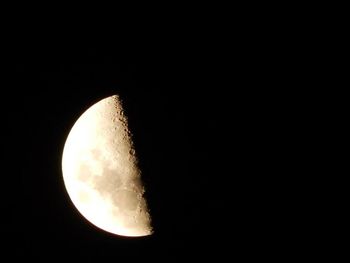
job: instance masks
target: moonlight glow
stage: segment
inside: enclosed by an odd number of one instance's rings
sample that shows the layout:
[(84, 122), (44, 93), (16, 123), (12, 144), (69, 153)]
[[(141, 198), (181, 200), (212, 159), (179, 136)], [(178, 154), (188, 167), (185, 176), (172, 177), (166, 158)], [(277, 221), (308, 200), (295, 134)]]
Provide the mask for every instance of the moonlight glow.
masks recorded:
[(153, 234), (146, 202), (143, 196), (144, 190), (141, 179), (141, 175), (129, 133), (126, 118), (123, 113), (122, 106), (118, 96), (112, 96), (98, 102), (81, 115), (71, 130), (65, 144), (62, 160), (62, 167), (64, 182), (68, 193), (72, 201), (81, 214), (92, 223), (103, 230), (116, 234), (126, 236), (143, 236)]

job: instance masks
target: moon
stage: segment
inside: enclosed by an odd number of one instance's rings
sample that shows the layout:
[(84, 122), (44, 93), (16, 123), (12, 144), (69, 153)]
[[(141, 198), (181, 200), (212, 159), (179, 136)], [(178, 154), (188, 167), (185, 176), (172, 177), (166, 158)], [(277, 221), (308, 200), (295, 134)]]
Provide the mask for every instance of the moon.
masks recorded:
[(106, 98), (93, 105), (82, 114), (71, 129), (64, 146), (62, 160), (62, 168), (64, 184), (70, 198), (77, 209), (86, 219), (99, 228), (117, 235), (134, 237), (151, 235), (153, 231), (151, 225), (151, 218), (144, 195), (145, 191), (141, 178), (141, 172), (138, 166), (136, 156), (128, 126), (126, 117), (123, 111), (121, 99), (117, 94)]

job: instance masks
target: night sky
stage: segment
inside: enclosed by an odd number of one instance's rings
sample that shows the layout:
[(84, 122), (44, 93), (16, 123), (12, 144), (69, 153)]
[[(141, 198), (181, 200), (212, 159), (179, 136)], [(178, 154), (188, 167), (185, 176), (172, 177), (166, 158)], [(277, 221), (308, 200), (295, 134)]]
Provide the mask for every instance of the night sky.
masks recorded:
[[(180, 50), (166, 54), (153, 50), (111, 52), (101, 48), (68, 47), (53, 47), (36, 46), (17, 51), (8, 67), (9, 72), (3, 81), (6, 88), (2, 94), (2, 111), (5, 117), (5, 124), (2, 130), (6, 172), (1, 175), (6, 179), (2, 185), (3, 207), (1, 234), (5, 241), (2, 249), (15, 259), (39, 259), (43, 260), (81, 258), (94, 262), (106, 259), (119, 260), (123, 259), (170, 262), (188, 259), (220, 258), (227, 254), (241, 251), (247, 241), (243, 234), (248, 225), (240, 225), (245, 219), (242, 215), (244, 197), (236, 193), (243, 190), (235, 183), (230, 187), (232, 181), (239, 181), (237, 174), (241, 153), (228, 145), (230, 132), (221, 125), (224, 121), (237, 128), (236, 123), (243, 121), (238, 113), (244, 111), (233, 105), (240, 100), (237, 88), (232, 92), (222, 79), (225, 70), (211, 58)], [(152, 236), (140, 238), (128, 238), (112, 235), (97, 228), (80, 215), (71, 202), (64, 187), (61, 170), (61, 158), (66, 137), (77, 118), (90, 106), (101, 99), (114, 94), (119, 94), (123, 102), (139, 161), (155, 232)], [(241, 143), (237, 139), (236, 146)]]
[[(128, 260), (132, 262), (183, 262), (189, 260), (219, 262), (274, 258), (281, 259), (289, 258), (309, 249), (308, 228), (314, 223), (305, 221), (311, 204), (305, 202), (302, 193), (308, 189), (307, 170), (300, 167), (310, 159), (308, 150), (303, 150), (312, 134), (304, 138), (310, 118), (304, 114), (300, 97), (305, 98), (305, 93), (296, 91), (293, 75), (286, 76), (287, 69), (281, 66), (284, 53), (276, 52), (274, 58), (262, 44), (257, 49), (253, 41), (241, 37), (233, 49), (224, 39), (216, 44), (203, 41), (178, 41), (170, 39), (154, 43), (138, 42), (121, 44), (116, 41), (87, 46), (74, 43), (18, 42), (3, 49), (5, 54), (1, 82), (1, 147), (2, 151), (1, 192), (2, 209), (0, 218), (1, 254), (5, 259), (8, 255), (11, 260), (39, 260), (46, 262), (77, 259), (81, 262), (99, 262)], [(122, 99), (139, 162), (155, 233), (151, 236), (139, 238), (120, 237), (100, 230), (82, 217), (71, 202), (64, 187), (61, 169), (61, 157), (66, 138), (75, 121), (85, 110), (98, 101), (117, 93)]]

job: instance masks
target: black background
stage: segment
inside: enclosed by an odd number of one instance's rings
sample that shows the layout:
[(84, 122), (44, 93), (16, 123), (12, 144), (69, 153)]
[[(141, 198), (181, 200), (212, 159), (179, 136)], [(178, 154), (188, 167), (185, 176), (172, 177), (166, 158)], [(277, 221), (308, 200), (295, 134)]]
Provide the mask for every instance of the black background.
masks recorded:
[[(2, 143), (3, 165), (1, 187), (2, 200), (1, 233), (4, 241), (0, 249), (15, 259), (33, 259), (45, 261), (74, 258), (94, 262), (116, 260), (178, 262), (184, 260), (220, 260), (244, 258), (249, 259), (266, 257), (293, 256), (308, 249), (311, 235), (302, 233), (305, 222), (310, 203), (304, 204), (303, 192), (308, 189), (307, 171), (299, 166), (308, 161), (309, 152), (302, 144), (305, 136), (313, 137), (306, 133), (309, 117), (303, 109), (305, 93), (296, 91), (293, 64), (288, 68), (283, 65), (285, 51), (274, 51), (263, 45), (256, 45), (256, 40), (242, 37), (233, 46), (224, 39), (212, 38), (218, 43), (192, 40), (161, 39), (153, 44), (140, 40), (132, 43), (104, 42), (99, 45), (80, 45), (74, 42), (58, 43), (54, 41), (23, 44), (19, 41), (6, 49), (1, 81)], [(155, 231), (153, 236), (138, 238), (129, 238), (113, 235), (96, 228), (81, 216), (70, 201), (63, 184), (61, 169), (61, 157), (66, 138), (73, 124), (84, 111), (99, 100), (117, 93), (122, 98), (139, 161)]]
[[(97, 26), (95, 12), (72, 12), (88, 16), (75, 26), (69, 23), (67, 30), (63, 25), (67, 18), (60, 13), (55, 25), (46, 24), (46, 19), (37, 18), (37, 24), (29, 23), (36, 18), (34, 14), (25, 10), (31, 17), (25, 20), (12, 17), (3, 24), (9, 33), (2, 35), (0, 92), (2, 169), (1, 173), (1, 254), (16, 259), (51, 261), (57, 259), (69, 260), (73, 257), (86, 262), (127, 259), (163, 262), (212, 259), (216, 261), (258, 258), (289, 258), (309, 250), (313, 244), (311, 228), (317, 226), (317, 220), (307, 219), (319, 196), (309, 191), (315, 189), (314, 168), (324, 166), (313, 162), (314, 150), (323, 153), (320, 132), (311, 129), (316, 117), (323, 119), (319, 106), (313, 106), (314, 101), (327, 104), (327, 100), (316, 98), (320, 91), (314, 80), (322, 79), (312, 61), (321, 64), (323, 58), (319, 43), (309, 42), (310, 27), (295, 25), (297, 18), (284, 15), (287, 9), (277, 11), (267, 6), (274, 16), (262, 11), (260, 7), (250, 7), (244, 12), (240, 9), (220, 8), (220, 12), (199, 10), (198, 6), (188, 11), (189, 22), (179, 13), (169, 19), (172, 23), (162, 23), (169, 14), (161, 11), (163, 18), (158, 19), (145, 12), (148, 23), (139, 22), (131, 16), (117, 27), (115, 19), (122, 11), (104, 16), (112, 21), (103, 21), (103, 26)], [(61, 169), (61, 157), (66, 136), (77, 118), (90, 106), (99, 100), (118, 93), (123, 100), (145, 183), (155, 231), (153, 236), (142, 238), (128, 238), (112, 235), (98, 229), (81, 217), (70, 201), (63, 184)], [(132, 30), (128, 28), (134, 21), (136, 25)], [(51, 10), (44, 14), (51, 16)]]
[[(245, 131), (242, 125), (245, 109), (241, 107), (245, 98), (242, 94), (241, 77), (238, 68), (234, 69), (223, 64), (219, 53), (205, 55), (197, 50), (177, 49), (164, 51), (157, 48), (139, 50), (114, 46), (105, 47), (61, 46), (40, 46), (12, 47), (11, 63), (7, 68), (3, 82), (7, 87), (2, 94), (2, 109), (5, 114), (5, 124), (3, 130), (4, 161), (7, 175), (2, 188), (4, 212), (1, 232), (7, 241), (3, 251), (8, 252), (14, 257), (48, 260), (55, 258), (82, 258), (95, 262), (102, 259), (161, 260), (165, 262), (177, 261), (190, 258), (205, 259), (211, 256), (217, 259), (233, 251), (240, 253), (249, 241), (245, 233), (250, 227), (243, 212), (245, 199), (250, 195), (242, 196), (242, 172), (241, 168), (244, 154), (240, 149)], [(112, 235), (95, 227), (81, 216), (70, 201), (63, 184), (61, 169), (61, 157), (66, 137), (77, 118), (89, 107), (101, 99), (114, 94), (119, 94), (123, 101), (141, 167), (155, 232), (152, 236), (140, 238), (129, 238)], [(231, 79), (226, 76), (231, 70), (236, 79), (235, 89), (230, 90)], [(229, 145), (234, 133), (236, 137), (235, 149)], [(229, 126), (236, 132), (228, 131)]]

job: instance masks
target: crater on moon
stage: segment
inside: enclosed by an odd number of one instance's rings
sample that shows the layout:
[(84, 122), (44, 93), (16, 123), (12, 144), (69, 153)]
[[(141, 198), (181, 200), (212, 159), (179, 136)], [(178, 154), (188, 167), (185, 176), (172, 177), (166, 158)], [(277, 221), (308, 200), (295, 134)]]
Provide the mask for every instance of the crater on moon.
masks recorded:
[(112, 198), (115, 205), (122, 210), (127, 210), (132, 211), (136, 210), (138, 205), (140, 202), (139, 198), (137, 193), (129, 190), (123, 189), (121, 189), (116, 191)]

